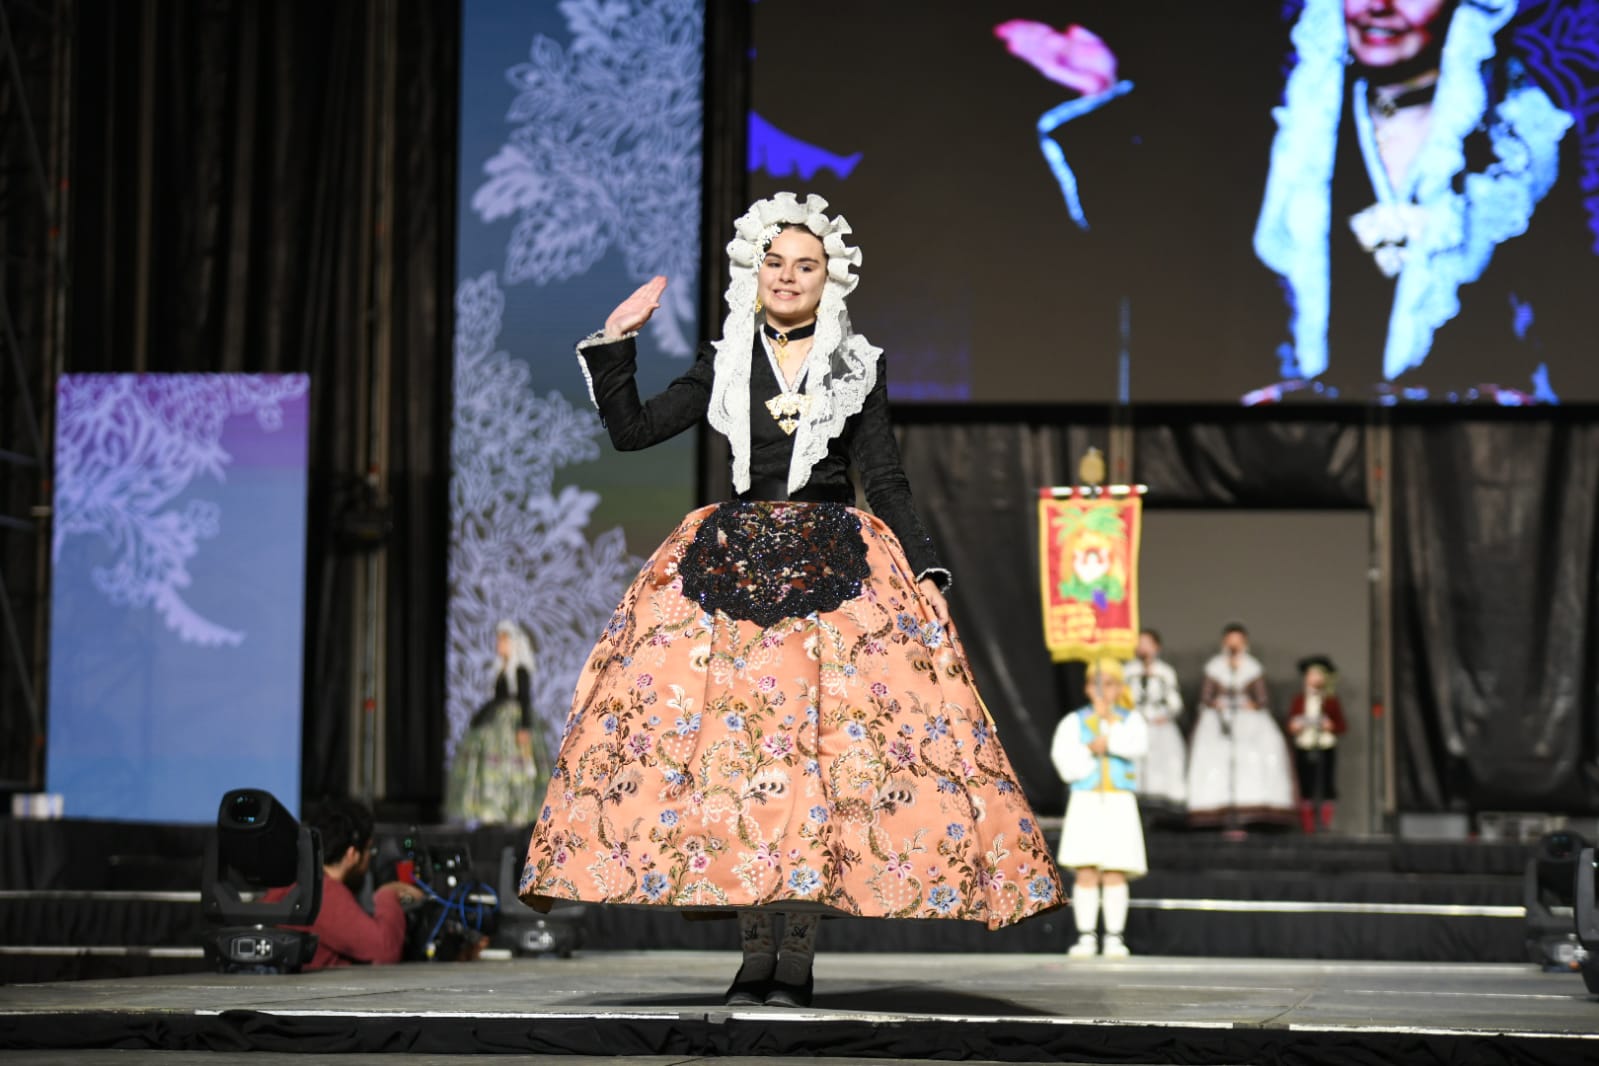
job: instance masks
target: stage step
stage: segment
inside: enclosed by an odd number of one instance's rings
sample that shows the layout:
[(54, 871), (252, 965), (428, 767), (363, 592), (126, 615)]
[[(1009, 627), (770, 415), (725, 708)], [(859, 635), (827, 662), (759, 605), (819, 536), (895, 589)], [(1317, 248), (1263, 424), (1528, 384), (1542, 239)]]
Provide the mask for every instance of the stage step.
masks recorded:
[[(1404, 842), (1279, 834), (1227, 841), (1217, 834), (1151, 833), (1147, 841), (1152, 873), (1135, 883), (1127, 939), (1136, 953), (1185, 956), (1442, 961), (1521, 961), (1523, 953), (1520, 873), (1531, 850), (1525, 845)], [(198, 855), (205, 838), (200, 828), (65, 823), (0, 826), (0, 852), (16, 859), (0, 876), (0, 979), (27, 980), (200, 969), (202, 961), (185, 957), (199, 945)], [(1076, 933), (1069, 911), (1062, 910), (997, 934), (966, 922), (838, 920), (823, 928), (828, 950), (875, 952), (902, 951), (1063, 952)], [(644, 909), (593, 907), (586, 912), (586, 950), (736, 948), (732, 922), (693, 921)], [(440, 828), (424, 830), (424, 838), (437, 844), (466, 843), (489, 881), (505, 847), (520, 855), (524, 834), (498, 827), (467, 833)], [(62, 954), (92, 948), (100, 954)]]

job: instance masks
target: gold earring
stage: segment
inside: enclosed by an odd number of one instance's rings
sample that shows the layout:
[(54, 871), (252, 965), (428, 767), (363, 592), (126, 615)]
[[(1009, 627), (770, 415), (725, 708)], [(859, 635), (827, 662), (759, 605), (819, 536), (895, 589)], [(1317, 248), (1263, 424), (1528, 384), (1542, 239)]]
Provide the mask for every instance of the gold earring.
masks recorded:
[(760, 296), (757, 294), (755, 301), (754, 308), (756, 313), (760, 313), (763, 309), (763, 305)]

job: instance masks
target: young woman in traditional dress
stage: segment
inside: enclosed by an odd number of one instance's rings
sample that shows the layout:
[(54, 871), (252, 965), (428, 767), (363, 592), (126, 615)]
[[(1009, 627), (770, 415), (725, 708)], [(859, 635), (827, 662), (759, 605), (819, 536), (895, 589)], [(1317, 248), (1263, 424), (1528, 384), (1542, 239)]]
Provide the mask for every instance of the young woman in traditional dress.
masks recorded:
[(1148, 728), (1148, 752), (1135, 762), (1140, 810), (1144, 818), (1157, 823), (1174, 821), (1186, 815), (1188, 761), (1186, 741), (1179, 722), (1184, 708), (1176, 672), (1161, 656), (1162, 640), (1156, 629), (1144, 628), (1138, 637), (1134, 659), (1124, 665), (1125, 683), (1135, 712), (1142, 716)]
[(1221, 651), (1206, 663), (1200, 698), (1200, 712), (1191, 743), (1188, 792), (1190, 824), (1203, 827), (1220, 827), (1237, 836), (1253, 826), (1291, 826), (1297, 804), (1290, 752), (1281, 727), (1271, 711), (1263, 666), (1249, 651), (1249, 635), (1243, 624), (1233, 623), (1224, 628)]
[[(580, 677), (547, 797), (535, 826), (519, 892), (533, 907), (569, 900), (737, 913), (744, 956), (727, 1003), (809, 1004), (817, 920), (821, 915), (969, 919), (996, 929), (1063, 903), (1063, 894), (1048, 849), (976, 691), (943, 597), (951, 578), (916, 512), (890, 424), (882, 352), (852, 330), (845, 306), (861, 256), (844, 242), (851, 228), (819, 198), (783, 193), (755, 204), (735, 223), (723, 339), (702, 348), (693, 367), (652, 400), (639, 400), (633, 338), (657, 305), (667, 279), (655, 278), (615, 308), (602, 330), (579, 344), (579, 362), (616, 448), (646, 448), (705, 421), (730, 442), (734, 499), (691, 512), (648, 561), (624, 597)], [(854, 469), (873, 513), (855, 509)]]

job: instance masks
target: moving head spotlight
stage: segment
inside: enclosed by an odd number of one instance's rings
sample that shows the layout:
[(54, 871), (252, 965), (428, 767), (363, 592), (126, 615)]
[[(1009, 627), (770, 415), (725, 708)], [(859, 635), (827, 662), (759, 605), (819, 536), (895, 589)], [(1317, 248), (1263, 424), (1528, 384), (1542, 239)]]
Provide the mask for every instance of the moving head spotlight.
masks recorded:
[[(243, 789), (228, 792), (221, 800), (216, 830), (207, 843), (201, 890), (202, 913), (207, 921), (220, 927), (205, 933), (206, 958), (222, 972), (295, 972), (312, 959), (318, 943), (314, 933), (275, 927), (282, 924), (309, 926), (321, 908), (322, 864), (320, 837), (312, 827), (299, 825), (278, 800), (265, 790)], [(269, 903), (262, 900), (269, 889), (293, 886), (283, 898)]]

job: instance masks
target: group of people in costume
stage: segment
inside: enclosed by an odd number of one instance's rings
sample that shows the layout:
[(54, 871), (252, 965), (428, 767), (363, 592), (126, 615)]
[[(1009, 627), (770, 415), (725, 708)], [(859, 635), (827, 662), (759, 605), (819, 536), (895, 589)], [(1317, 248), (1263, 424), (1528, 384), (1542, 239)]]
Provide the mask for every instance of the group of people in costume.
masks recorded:
[(1336, 672), (1330, 657), (1308, 656), (1297, 663), (1302, 682), (1281, 725), (1271, 711), (1262, 663), (1249, 651), (1249, 634), (1242, 624), (1232, 623), (1225, 627), (1219, 652), (1206, 662), (1191, 737), (1183, 732), (1184, 703), (1176, 670), (1163, 658), (1160, 634), (1149, 628), (1140, 633), (1134, 659), (1122, 666), (1127, 704), (1144, 722), (1148, 746), (1131, 767), (1140, 806), (1146, 822), (1241, 829), (1256, 825), (1291, 824), (1296, 816), (1304, 832), (1331, 829), (1337, 801), (1336, 746), (1348, 727), (1335, 690)]
[(1061, 865), (1076, 872), (1072, 900), (1078, 937), (1067, 953), (1072, 956), (1126, 957), (1125, 928), (1129, 904), (1128, 881), (1148, 873), (1141, 804), (1170, 813), (1181, 810), (1187, 800), (1193, 824), (1240, 829), (1247, 824), (1288, 820), (1297, 806), (1304, 832), (1331, 829), (1336, 797), (1336, 744), (1348, 727), (1333, 689), (1333, 663), (1322, 655), (1300, 661), (1303, 688), (1293, 699), (1285, 733), (1270, 712), (1261, 663), (1248, 653), (1248, 633), (1241, 624), (1226, 627), (1221, 651), (1206, 664), (1191, 758), (1180, 725), (1183, 703), (1175, 670), (1160, 657), (1160, 635), (1146, 628), (1140, 635), (1135, 659), (1125, 665), (1112, 658), (1090, 663), (1087, 674), (1088, 705), (1068, 714), (1055, 729), (1051, 752), (1055, 768), (1069, 789), (1058, 857)]

